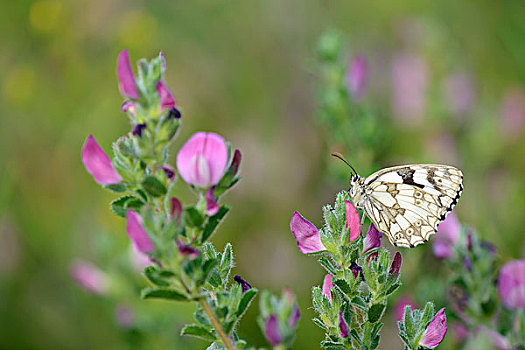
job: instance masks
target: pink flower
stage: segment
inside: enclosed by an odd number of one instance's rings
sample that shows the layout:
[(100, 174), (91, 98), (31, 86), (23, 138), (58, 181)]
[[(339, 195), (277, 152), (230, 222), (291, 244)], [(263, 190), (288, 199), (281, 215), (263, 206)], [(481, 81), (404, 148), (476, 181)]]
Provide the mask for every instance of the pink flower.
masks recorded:
[(170, 208), (170, 213), (171, 217), (176, 219), (176, 221), (180, 221), (183, 209), (182, 206), (182, 204), (178, 198), (172, 197), (170, 200), (171, 207)]
[(122, 112), (131, 114), (134, 116), (136, 116), (136, 108), (137, 110), (136, 104), (128, 100), (125, 100), (121, 106)]
[(331, 289), (333, 285), (332, 282), (332, 275), (330, 274), (328, 274), (324, 277), (322, 289), (322, 293), (331, 301), (332, 297), (331, 296)]
[(348, 89), (352, 97), (356, 101), (360, 101), (364, 97), (366, 93), (369, 76), (368, 62), (365, 56), (358, 56), (350, 61), (346, 78), (347, 78)]
[(474, 83), (471, 77), (468, 73), (458, 72), (448, 76), (445, 82), (444, 91), (445, 98), (449, 109), (451, 113), (457, 116), (461, 116), (467, 114), (471, 109), (475, 101), (475, 88)]
[(92, 135), (89, 135), (84, 144), (82, 151), (82, 160), (86, 169), (93, 177), (96, 182), (102, 185), (116, 184), (122, 181), (122, 177), (115, 170), (110, 159), (98, 144)]
[(389, 272), (389, 276), (390, 275), (394, 274), (394, 278), (397, 277), (398, 274), (402, 263), (402, 257), (400, 253), (401, 252), (396, 252), (394, 258), (392, 262), (391, 268)]
[(301, 214), (296, 211), (293, 213), (292, 218), (290, 223), (290, 227), (291, 231), (295, 238), (297, 242), (300, 252), (304, 254), (315, 253), (322, 251), (326, 249), (321, 241), (320, 232), (314, 225), (304, 218)]
[(148, 266), (152, 265), (152, 261), (151, 260), (147, 255), (139, 251), (134, 244), (130, 245), (129, 253), (129, 257), (133, 268), (139, 272), (143, 271)]
[(381, 239), (383, 234), (375, 227), (373, 223), (371, 223), (371, 224), (363, 242), (363, 254), (367, 253), (373, 249), (379, 248), (381, 245)]
[(405, 124), (409, 124), (420, 121), (424, 114), (426, 106), (427, 70), (426, 62), (422, 58), (406, 53), (402, 53), (394, 56), (391, 69), (392, 83), (392, 104), (394, 116), (399, 118), (399, 121)]
[(447, 332), (446, 317), (445, 312), (445, 308), (438, 311), (426, 329), (422, 337), (419, 342), (419, 345), (429, 349), (433, 349), (437, 347), (443, 340)]
[(510, 309), (525, 309), (525, 259), (520, 260), (514, 260), (507, 263), (500, 270), (498, 281), (498, 291), (503, 304)]
[(452, 257), (454, 253), (454, 248), (458, 242), (461, 229), (461, 225), (458, 220), (454, 213), (450, 213), (444, 221), (439, 225), (436, 237), (434, 241), (432, 246), (434, 254), (437, 258), (443, 259)]
[(133, 328), (135, 321), (135, 314), (131, 308), (125, 305), (121, 304), (116, 307), (114, 314), (115, 319), (118, 325), (124, 329), (129, 329)]
[(139, 97), (138, 91), (135, 82), (132, 70), (130, 63), (127, 48), (126, 50), (121, 51), (117, 59), (117, 74), (119, 86), (120, 93), (124, 96), (133, 99), (138, 99)]
[(176, 106), (176, 102), (169, 89), (165, 84), (160, 81), (159, 81), (157, 85), (157, 92), (159, 95), (159, 102), (162, 110), (163, 109), (171, 109), (175, 107)]
[(127, 219), (126, 230), (129, 237), (139, 252), (146, 254), (150, 254), (154, 251), (154, 247), (152, 242), (148, 235), (142, 226), (142, 219), (140, 215), (132, 210), (128, 210), (126, 217)]
[(109, 282), (108, 278), (105, 273), (90, 263), (82, 260), (78, 260), (73, 262), (70, 266), (70, 274), (72, 278), (77, 284), (88, 292), (95, 294), (102, 295), (107, 293), (109, 286)]
[(185, 182), (198, 187), (206, 189), (217, 184), (223, 176), (228, 162), (228, 150), (225, 142), (223, 138), (215, 133), (197, 132), (185, 143), (178, 153), (176, 162), (179, 173)]
[(345, 201), (345, 208), (346, 228), (350, 230), (349, 239), (350, 243), (351, 242), (359, 238), (361, 229), (360, 224), (360, 220), (359, 215), (354, 205), (349, 201)]

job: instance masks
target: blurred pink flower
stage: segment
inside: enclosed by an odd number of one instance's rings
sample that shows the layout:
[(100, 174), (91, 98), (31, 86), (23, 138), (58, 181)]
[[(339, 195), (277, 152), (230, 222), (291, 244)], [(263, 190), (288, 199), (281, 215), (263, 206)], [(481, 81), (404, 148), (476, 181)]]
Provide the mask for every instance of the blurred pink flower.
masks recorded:
[(195, 186), (206, 189), (217, 184), (224, 175), (228, 161), (228, 150), (225, 142), (223, 138), (215, 133), (197, 132), (185, 143), (178, 153), (176, 162), (178, 170), (182, 178), (188, 183)]
[(140, 215), (132, 210), (128, 210), (126, 217), (127, 219), (126, 230), (129, 237), (139, 252), (146, 254), (150, 254), (154, 251), (154, 247), (152, 242), (148, 235), (142, 226), (142, 219)]
[(475, 102), (476, 97), (475, 86), (474, 82), (469, 74), (464, 72), (458, 72), (450, 74), (446, 79), (444, 86), (444, 95), (449, 111), (455, 116), (460, 117), (470, 112)]
[(327, 249), (326, 248), (321, 241), (320, 234), (319, 230), (311, 223), (307, 220), (299, 213), (295, 211), (292, 216), (290, 224), (290, 229), (296, 240), (299, 248), (300, 252), (304, 254), (312, 253), (316, 253)]
[(478, 326), (474, 329), (478, 334), (476, 335), (483, 334), (487, 335), (490, 341), (495, 348), (501, 350), (510, 350), (514, 349), (510, 344), (509, 342), (504, 336), (497, 332), (484, 326)]
[(324, 278), (322, 288), (322, 292), (331, 302), (332, 297), (331, 296), (331, 289), (333, 285), (332, 282), (332, 276), (331, 274), (327, 274)]
[(128, 52), (126, 48), (125, 50), (121, 51), (117, 59), (117, 74), (119, 86), (120, 91), (123, 96), (133, 99), (138, 99), (139, 97), (138, 91), (136, 85), (133, 74), (129, 59)]
[(399, 53), (393, 57), (391, 69), (392, 89), (392, 105), (394, 116), (398, 118), (401, 123), (408, 124), (412, 124), (421, 120), (425, 112), (426, 104), (427, 74), (427, 64), (421, 57), (406, 53)]
[(443, 340), (447, 332), (447, 326), (446, 321), (445, 308), (438, 311), (428, 326), (419, 342), (419, 345), (426, 348), (433, 349), (437, 347)]
[(84, 144), (82, 151), (82, 160), (86, 169), (93, 177), (96, 182), (102, 185), (116, 184), (122, 181), (122, 177), (115, 170), (110, 159), (98, 144), (92, 135), (89, 135)]
[(359, 215), (354, 205), (349, 201), (345, 201), (345, 208), (346, 228), (350, 230), (349, 237), (349, 241), (351, 242), (359, 238), (361, 229), (360, 224), (360, 220)]
[(348, 65), (346, 77), (347, 81), (348, 89), (352, 98), (355, 102), (362, 100), (366, 93), (369, 76), (368, 60), (364, 55), (360, 55), (352, 59), (351, 59)]
[(371, 223), (371, 224), (363, 242), (363, 249), (362, 254), (364, 254), (368, 252), (373, 249), (378, 248), (381, 246), (381, 239), (383, 234), (375, 227), (373, 223)]
[(82, 260), (77, 260), (72, 262), (70, 266), (70, 274), (73, 280), (81, 287), (88, 292), (95, 294), (102, 295), (107, 293), (109, 286), (109, 280), (105, 273), (99, 269), (89, 262)]
[(459, 323), (454, 323), (453, 326), (453, 332), (458, 342), (463, 342), (468, 338), (469, 334), (469, 332), (467, 328), (463, 325)]
[(162, 110), (163, 109), (171, 109), (175, 107), (176, 106), (176, 102), (169, 89), (165, 84), (160, 81), (159, 81), (157, 85), (157, 92), (159, 95), (159, 102)]
[(454, 253), (453, 248), (458, 243), (460, 234), (461, 226), (455, 214), (452, 211), (446, 218), (443, 222), (439, 224), (435, 239), (432, 246), (433, 252), (436, 257), (441, 259), (448, 258), (452, 257)]
[(408, 296), (403, 296), (398, 299), (394, 307), (394, 314), (396, 318), (397, 321), (403, 321), (404, 314), (405, 312), (405, 308), (408, 304), (411, 308), (415, 308), (416, 306), (415, 301), (414, 303), (413, 299)]
[(498, 291), (503, 304), (510, 309), (525, 309), (525, 259), (520, 260), (514, 260), (507, 263), (500, 270), (498, 281)]
[(515, 88), (507, 91), (504, 96), (501, 111), (501, 130), (504, 137), (513, 140), (517, 138), (522, 132), (523, 128), (525, 125), (525, 92), (523, 88)]
[(199, 255), (199, 251), (195, 248), (190, 245), (185, 244), (181, 241), (177, 239), (176, 243), (180, 254), (189, 257), (191, 261), (192, 260), (196, 259)]
[(265, 322), (264, 334), (266, 338), (273, 348), (279, 345), (283, 341), (283, 337), (279, 329), (278, 321), (277, 316), (273, 315), (269, 315), (271, 316)]
[(133, 114), (131, 115), (136, 116), (136, 104), (128, 100), (125, 100), (121, 106), (122, 113), (123, 112)]
[(116, 308), (114, 314), (115, 319), (118, 325), (124, 329), (129, 329), (133, 328), (135, 321), (135, 314), (131, 308), (125, 305), (120, 304)]

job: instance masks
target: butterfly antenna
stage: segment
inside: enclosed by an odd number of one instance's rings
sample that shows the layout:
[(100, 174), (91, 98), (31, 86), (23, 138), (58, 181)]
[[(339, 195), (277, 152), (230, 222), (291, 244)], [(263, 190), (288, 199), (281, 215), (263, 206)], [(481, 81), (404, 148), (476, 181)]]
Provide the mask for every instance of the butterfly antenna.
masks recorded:
[(355, 174), (355, 175), (359, 175), (358, 174), (351, 164), (347, 161), (344, 158), (340, 153), (336, 152), (334, 153), (333, 153), (330, 155), (341, 160), (350, 167)]

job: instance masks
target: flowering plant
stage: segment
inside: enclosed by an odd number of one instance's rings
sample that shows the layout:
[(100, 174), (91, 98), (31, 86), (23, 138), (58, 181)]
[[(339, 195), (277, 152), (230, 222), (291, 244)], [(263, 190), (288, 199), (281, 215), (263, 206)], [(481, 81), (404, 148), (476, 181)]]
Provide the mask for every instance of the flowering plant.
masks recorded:
[[(334, 206), (328, 205), (323, 208), (324, 222), (322, 229), (318, 228), (296, 212), (292, 216), (290, 227), (302, 254), (321, 255), (318, 261), (327, 272), (322, 287), (313, 287), (312, 292), (313, 305), (318, 315), (313, 321), (325, 331), (326, 337), (321, 343), (322, 347), (329, 349), (375, 349), (379, 347), (380, 331), (383, 326), (382, 319), (387, 308), (389, 298), (401, 286), (400, 273), (402, 257), (399, 251), (391, 258), (387, 249), (381, 246), (381, 233), (371, 224), (365, 237), (361, 234), (361, 227), (357, 210), (347, 198), (346, 192), (341, 192), (337, 196)], [(413, 310), (408, 305), (402, 320), (399, 324), (401, 338), (407, 349), (415, 350), (424, 347), (432, 349), (437, 347), (443, 339), (447, 331), (446, 321), (443, 308), (434, 316), (434, 305), (429, 302), (423, 311)]]
[[(236, 328), (258, 291), (238, 275), (230, 279), (233, 262), (232, 245), (228, 243), (220, 252), (209, 241), (230, 209), (219, 202), (220, 197), (238, 182), (241, 153), (230, 146), (220, 135), (210, 132), (197, 132), (177, 151), (176, 170), (168, 164), (168, 147), (175, 137), (181, 122), (181, 113), (164, 79), (166, 63), (162, 53), (149, 62), (143, 59), (138, 61), (138, 75), (134, 77), (127, 53), (124, 49), (117, 58), (117, 73), (120, 91), (126, 99), (121, 108), (132, 124), (131, 131), (113, 144), (114, 159), (110, 159), (91, 135), (87, 138), (82, 151), (82, 161), (96, 182), (121, 196), (111, 202), (111, 208), (115, 214), (126, 219), (126, 231), (136, 251), (147, 259), (143, 274), (151, 284), (140, 293), (143, 299), (153, 298), (198, 304), (194, 314), (195, 322), (182, 328), (181, 334), (200, 338), (212, 343), (208, 349), (238, 349), (246, 347), (246, 342), (239, 337)], [(299, 310), (291, 291), (285, 291), (281, 300), (265, 291), (262, 299), (260, 324), (264, 334), (273, 348), (290, 348), (299, 316)], [(77, 263), (71, 268), (75, 280), (93, 293), (104, 294), (109, 283), (107, 275), (90, 265)], [(199, 197), (195, 204), (184, 205), (176, 196), (175, 184), (180, 176)]]

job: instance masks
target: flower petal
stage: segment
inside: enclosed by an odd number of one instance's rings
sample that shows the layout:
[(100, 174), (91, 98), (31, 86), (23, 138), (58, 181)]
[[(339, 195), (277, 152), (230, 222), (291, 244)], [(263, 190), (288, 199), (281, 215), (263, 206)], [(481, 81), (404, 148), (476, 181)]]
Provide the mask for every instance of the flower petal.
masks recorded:
[(177, 157), (177, 168), (182, 178), (188, 183), (203, 188), (216, 185), (220, 180), (224, 174), (228, 161), (228, 152), (226, 144), (222, 137), (213, 133), (197, 132), (187, 141), (179, 151)]
[(365, 56), (359, 56), (350, 61), (347, 75), (347, 79), (348, 89), (352, 97), (356, 101), (360, 101), (364, 97), (366, 93), (369, 75), (368, 62)]
[(238, 275), (235, 275), (233, 279), (241, 286), (243, 294), (247, 291), (251, 289), (252, 289), (252, 287), (248, 282)]
[(277, 346), (278, 345), (283, 341), (283, 337), (279, 329), (278, 322), (278, 320), (276, 316), (272, 314), (267, 320), (265, 326), (265, 336), (268, 341), (271, 345), (273, 347)]
[(525, 306), (525, 259), (515, 260), (506, 263), (500, 270), (498, 281), (498, 291), (503, 304), (510, 309), (523, 309)]
[(157, 85), (157, 92), (159, 95), (159, 102), (162, 110), (163, 109), (171, 109), (175, 107), (176, 106), (176, 102), (168, 87), (163, 83), (160, 80)]
[(445, 308), (440, 309), (430, 323), (424, 333), (418, 345), (428, 348), (433, 349), (437, 347), (443, 340), (447, 332), (446, 317), (445, 312)]
[(321, 241), (320, 237), (320, 233), (316, 227), (311, 223), (303, 217), (296, 211), (293, 215), (290, 223), (290, 227), (291, 231), (295, 238), (297, 242), (300, 252), (304, 254), (320, 252), (320, 251), (327, 250)]
[(171, 217), (176, 219), (176, 221), (180, 221), (180, 220), (182, 213), (183, 207), (182, 209), (182, 204), (178, 198), (172, 197), (170, 200), (171, 205), (170, 209), (170, 213)]
[(322, 293), (331, 301), (332, 300), (331, 291), (332, 285), (333, 287), (332, 280), (332, 275), (330, 274), (328, 274), (324, 277), (322, 289)]
[(211, 216), (216, 215), (219, 210), (219, 206), (213, 192), (214, 191), (213, 187), (206, 191), (206, 205), (205, 214), (209, 216)]
[(129, 209), (126, 216), (127, 220), (126, 229), (128, 235), (135, 246), (137, 250), (145, 254), (149, 254), (154, 251), (154, 247), (152, 242), (148, 235), (142, 226), (142, 219), (139, 214)]
[(85, 141), (82, 152), (82, 160), (87, 171), (92, 175), (96, 182), (102, 185), (116, 184), (122, 181), (122, 177), (115, 170), (110, 159), (98, 144), (91, 134)]
[(353, 203), (349, 201), (345, 201), (345, 208), (346, 228), (350, 230), (349, 239), (350, 243), (358, 238), (359, 238), (361, 229), (360, 224), (360, 220), (359, 215)]
[(135, 82), (132, 70), (130, 63), (127, 48), (126, 50), (121, 51), (117, 59), (117, 74), (119, 86), (120, 91), (123, 96), (134, 99), (138, 99), (139, 97), (138, 91)]
[(344, 320), (341, 309), (339, 309), (338, 317), (339, 319), (339, 328), (341, 332), (340, 335), (343, 338), (347, 338), (349, 333), (348, 328), (345, 321)]
[(366, 236), (363, 242), (363, 251), (362, 253), (364, 254), (368, 252), (373, 249), (378, 248), (381, 246), (381, 239), (383, 234), (375, 227), (373, 223), (371, 223), (371, 224), (368, 231)]

